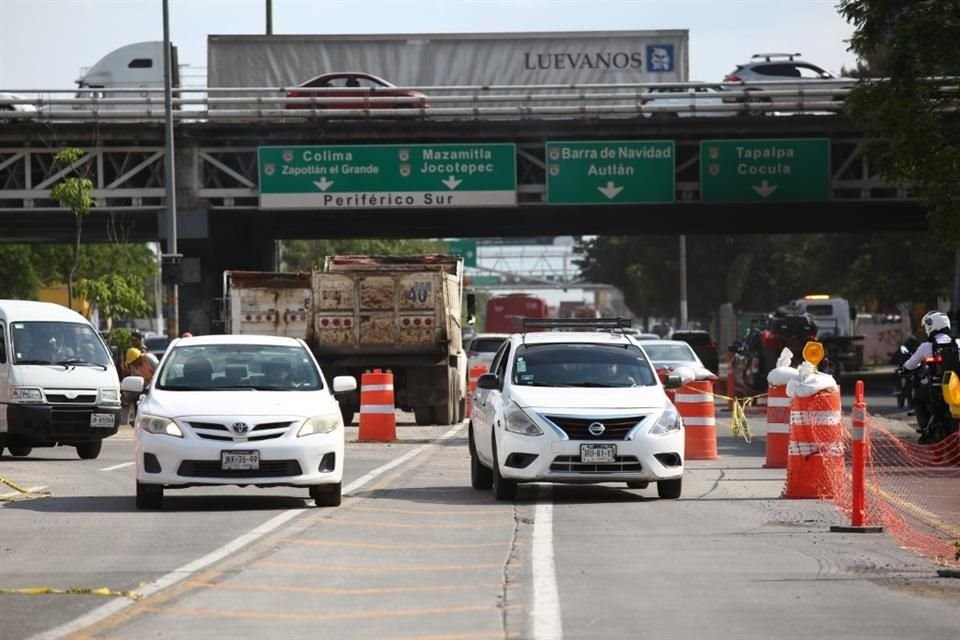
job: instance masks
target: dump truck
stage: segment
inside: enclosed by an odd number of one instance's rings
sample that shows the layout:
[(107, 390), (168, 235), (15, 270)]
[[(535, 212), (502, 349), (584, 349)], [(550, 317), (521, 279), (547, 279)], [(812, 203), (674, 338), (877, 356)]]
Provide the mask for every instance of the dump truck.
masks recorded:
[[(466, 356), (461, 339), (461, 302), (463, 286), (463, 261), (459, 256), (429, 255), (400, 257), (343, 255), (327, 257), (322, 270), (294, 273), (231, 271), (224, 274), (225, 329), (229, 333), (278, 335), (302, 338), (307, 342), (328, 379), (338, 375), (354, 375), (359, 381), (363, 373), (377, 368), (394, 373), (394, 395), (397, 408), (415, 413), (417, 424), (453, 424), (464, 419), (466, 384)], [(345, 423), (351, 422), (360, 405), (359, 391), (339, 398)]]

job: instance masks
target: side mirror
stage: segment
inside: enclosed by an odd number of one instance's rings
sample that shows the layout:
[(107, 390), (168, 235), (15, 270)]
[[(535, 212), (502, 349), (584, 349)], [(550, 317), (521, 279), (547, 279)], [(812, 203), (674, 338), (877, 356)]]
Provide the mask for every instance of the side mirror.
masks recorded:
[(333, 381), (333, 388), (334, 394), (340, 394), (350, 392), (357, 389), (357, 385), (356, 378), (352, 376), (336, 376)]
[(487, 373), (480, 376), (480, 377), (477, 381), (477, 388), (484, 389), (490, 389), (492, 390), (499, 389), (499, 380), (496, 374)]
[(144, 378), (140, 376), (126, 376), (121, 383), (121, 390), (123, 391), (140, 394), (144, 392)]
[(676, 389), (681, 387), (683, 383), (680, 374), (668, 374), (664, 383), (664, 387), (668, 389)]

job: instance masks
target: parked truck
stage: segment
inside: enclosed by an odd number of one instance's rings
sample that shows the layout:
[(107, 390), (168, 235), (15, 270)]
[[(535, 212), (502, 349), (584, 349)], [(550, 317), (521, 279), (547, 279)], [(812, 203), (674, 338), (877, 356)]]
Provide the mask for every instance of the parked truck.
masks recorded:
[(846, 299), (825, 294), (813, 294), (791, 301), (786, 308), (793, 312), (809, 314), (815, 321), (817, 328), (817, 340), (824, 345), (828, 369), (831, 374), (838, 375), (846, 371), (860, 371), (863, 367), (864, 355), (862, 343), (863, 336), (855, 335), (856, 312)]
[[(305, 273), (279, 273), (234, 271), (225, 273), (226, 332), (279, 335), (303, 338), (308, 343), (327, 377), (351, 375), (360, 379), (363, 372), (378, 368), (393, 372), (396, 407), (415, 414), (417, 424), (454, 424), (464, 418), (466, 379), (466, 355), (462, 345), (460, 324), (463, 274), (463, 260), (456, 256), (426, 255), (402, 257), (364, 256), (328, 256), (323, 269)], [(359, 391), (339, 399), (345, 423), (351, 422), (360, 405)]]
[(209, 87), (291, 87), (326, 72), (359, 71), (375, 74), (401, 87), (484, 85), (523, 85), (604, 83), (679, 82), (688, 80), (688, 30), (644, 30), (640, 31), (600, 31), (344, 35), (209, 35), (207, 69)]

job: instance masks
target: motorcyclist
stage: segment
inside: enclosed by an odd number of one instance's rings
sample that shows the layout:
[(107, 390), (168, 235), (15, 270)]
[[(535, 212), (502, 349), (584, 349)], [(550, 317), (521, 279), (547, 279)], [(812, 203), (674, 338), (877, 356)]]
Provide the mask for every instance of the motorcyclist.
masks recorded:
[(927, 398), (919, 397), (915, 398), (915, 408), (917, 420), (922, 432), (920, 443), (927, 443), (938, 439), (930, 432), (931, 420), (936, 414), (938, 409), (945, 409), (942, 397), (939, 393), (939, 379), (945, 370), (957, 370), (960, 366), (958, 359), (960, 352), (960, 340), (955, 339), (951, 333), (951, 325), (949, 317), (945, 313), (933, 311), (924, 315), (920, 323), (927, 336), (927, 340), (921, 343), (910, 357), (898, 369), (898, 373), (903, 375), (908, 371), (914, 371), (928, 358), (940, 355), (943, 361), (936, 368), (936, 380), (931, 380)]

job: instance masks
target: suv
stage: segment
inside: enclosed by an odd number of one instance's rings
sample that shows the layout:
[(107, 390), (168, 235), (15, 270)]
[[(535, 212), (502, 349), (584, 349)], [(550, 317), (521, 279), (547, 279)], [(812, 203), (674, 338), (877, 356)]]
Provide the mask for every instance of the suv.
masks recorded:
[[(752, 56), (750, 62), (738, 65), (735, 69), (724, 77), (724, 83), (746, 83), (744, 90), (762, 95), (765, 91), (770, 91), (777, 88), (769, 85), (764, 86), (760, 83), (781, 82), (805, 83), (842, 80), (820, 67), (799, 58), (800, 53), (761, 53)], [(843, 96), (828, 97), (823, 96), (808, 98), (815, 101), (844, 100)], [(724, 97), (724, 102), (745, 102), (743, 95), (736, 97)], [(756, 99), (765, 102), (777, 102), (778, 98), (770, 96)], [(844, 82), (834, 86), (838, 88), (849, 88), (854, 81), (850, 80), (848, 84)], [(796, 98), (780, 96), (779, 101), (795, 102)], [(796, 88), (794, 84), (787, 84), (783, 89)], [(755, 82), (762, 86), (754, 86)]]
[[(480, 377), (473, 397), (469, 427), (469, 449), (471, 457), (471, 485), (477, 490), (492, 489), (497, 500), (513, 500), (519, 482), (557, 482), (584, 483), (625, 482), (629, 488), (644, 488), (655, 481), (660, 498), (675, 499), (680, 497), (684, 464), (684, 434), (682, 421), (642, 348), (621, 330), (629, 327), (629, 319), (524, 319), (522, 332), (511, 335), (498, 350), (491, 365), (491, 372)], [(679, 387), (679, 375), (669, 375), (666, 387)]]
[(683, 341), (690, 345), (705, 367), (715, 374), (719, 373), (719, 352), (716, 344), (710, 335), (706, 330), (679, 330), (673, 332), (669, 339)]

